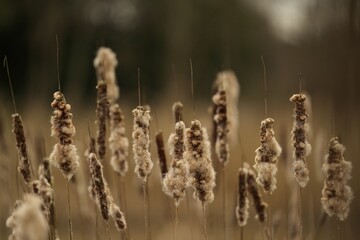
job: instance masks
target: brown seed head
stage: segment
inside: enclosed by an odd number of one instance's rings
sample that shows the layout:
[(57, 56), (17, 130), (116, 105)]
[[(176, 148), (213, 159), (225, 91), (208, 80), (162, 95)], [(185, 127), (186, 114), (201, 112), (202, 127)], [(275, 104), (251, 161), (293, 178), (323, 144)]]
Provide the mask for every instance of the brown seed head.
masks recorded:
[(16, 139), (16, 144), (18, 151), (19, 159), (18, 170), (22, 176), (26, 184), (30, 184), (33, 178), (30, 166), (30, 161), (28, 157), (27, 147), (26, 142), (23, 125), (21, 116), (17, 113), (16, 113), (12, 115), (13, 121), (13, 130), (12, 130), (15, 135)]

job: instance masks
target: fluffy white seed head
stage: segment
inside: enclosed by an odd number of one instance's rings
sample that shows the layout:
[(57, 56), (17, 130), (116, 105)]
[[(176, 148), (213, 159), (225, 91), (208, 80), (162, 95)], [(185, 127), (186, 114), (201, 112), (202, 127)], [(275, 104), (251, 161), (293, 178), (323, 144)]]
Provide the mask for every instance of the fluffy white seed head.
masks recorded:
[(189, 168), (189, 184), (193, 187), (194, 191), (194, 198), (204, 203), (209, 203), (214, 200), (214, 196), (213, 189), (215, 186), (215, 172), (212, 165), (210, 146), (206, 129), (202, 127), (200, 121), (195, 120), (191, 122), (191, 126), (185, 130), (185, 146), (186, 150), (184, 154), (184, 159), (188, 162)]
[(149, 151), (150, 139), (149, 135), (150, 117), (150, 111), (141, 106), (139, 106), (133, 110), (134, 120), (133, 131), (132, 135), (133, 141), (133, 151), (135, 163), (136, 164), (135, 168), (135, 172), (138, 176), (140, 178), (145, 182), (147, 181), (147, 178), (151, 171), (153, 167), (153, 163), (151, 159), (151, 155)]

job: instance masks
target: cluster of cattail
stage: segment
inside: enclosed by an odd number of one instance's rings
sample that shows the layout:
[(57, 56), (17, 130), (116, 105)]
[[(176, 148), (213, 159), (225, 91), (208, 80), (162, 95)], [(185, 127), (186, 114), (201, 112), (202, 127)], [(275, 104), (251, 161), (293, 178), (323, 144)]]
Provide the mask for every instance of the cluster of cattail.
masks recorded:
[(163, 181), (163, 186), (165, 193), (174, 199), (177, 207), (185, 195), (188, 182), (188, 164), (184, 158), (185, 146), (185, 125), (182, 119), (181, 108), (182, 110), (182, 104), (178, 102), (173, 105), (173, 109), (176, 123), (175, 124), (175, 132), (171, 134), (168, 141), (168, 145), (170, 149), (170, 155), (172, 159), (169, 171), (166, 175)]
[(293, 156), (295, 160), (293, 164), (293, 168), (295, 173), (295, 177), (297, 181), (301, 187), (305, 187), (309, 180), (309, 171), (305, 161), (305, 157), (309, 155), (311, 151), (311, 147), (307, 140), (306, 132), (308, 131), (308, 126), (306, 122), (308, 115), (305, 109), (305, 105), (304, 103), (306, 99), (306, 95), (302, 94), (294, 94), (290, 99), (290, 101), (295, 103), (294, 116), (294, 122), (292, 132), (292, 139), (293, 143), (292, 144), (294, 149)]
[(324, 187), (322, 191), (322, 197), (321, 199), (322, 205), (327, 214), (331, 216), (335, 215), (342, 221), (346, 219), (348, 215), (350, 208), (350, 203), (353, 198), (353, 193), (351, 189), (347, 184), (351, 177), (352, 164), (344, 159), (344, 155), (345, 147), (339, 141), (338, 137), (334, 137), (330, 139), (328, 151), (325, 157), (325, 161), (323, 165), (323, 170), (326, 175), (326, 178), (324, 182)]
[(133, 141), (133, 148), (135, 164), (136, 164), (135, 168), (135, 172), (141, 180), (142, 179), (145, 183), (147, 180), (147, 178), (150, 174), (153, 167), (153, 163), (151, 159), (151, 155), (149, 151), (150, 140), (149, 133), (150, 119), (151, 119), (149, 110), (142, 106), (139, 106), (133, 110), (134, 120), (133, 131), (132, 135)]
[(249, 165), (246, 163), (244, 163), (243, 167), (239, 169), (238, 197), (238, 203), (235, 211), (237, 220), (240, 227), (244, 227), (247, 223), (249, 215), (248, 210), (249, 206), (248, 193), (250, 194), (253, 200), (256, 212), (256, 218), (262, 223), (266, 222), (267, 216), (266, 211), (267, 205), (262, 199), (255, 180), (255, 173), (251, 170)]
[(11, 228), (12, 232), (8, 239), (11, 240), (25, 239), (28, 240), (44, 240), (48, 238), (48, 233), (49, 227), (46, 219), (42, 211), (43, 201), (39, 196), (32, 194), (26, 194), (21, 202), (20, 200), (15, 203), (15, 207), (11, 215), (6, 222), (7, 227)]
[(209, 142), (206, 128), (202, 128), (200, 121), (195, 120), (191, 122), (190, 128), (186, 128), (185, 133), (185, 147), (184, 158), (188, 162), (189, 168), (189, 175), (190, 177), (189, 182), (194, 190), (194, 197), (200, 201), (204, 204), (212, 202), (214, 198), (213, 188), (215, 187), (215, 172), (212, 165), (210, 146)]
[(254, 167), (257, 171), (258, 175), (256, 179), (257, 183), (263, 188), (264, 192), (270, 195), (276, 188), (276, 182), (277, 164), (278, 158), (281, 153), (281, 148), (275, 138), (274, 133), (273, 127), (274, 121), (272, 118), (267, 118), (261, 122), (260, 133), (260, 138), (261, 146), (256, 149), (255, 163)]
[(51, 118), (51, 136), (58, 138), (58, 143), (55, 144), (49, 158), (53, 166), (59, 169), (66, 179), (68, 180), (72, 177), (79, 165), (77, 152), (74, 144), (72, 138), (75, 134), (75, 128), (72, 123), (72, 119), (73, 115), (70, 113), (71, 107), (66, 101), (64, 95), (58, 91), (54, 93), (54, 101), (50, 104), (54, 109), (53, 115)]

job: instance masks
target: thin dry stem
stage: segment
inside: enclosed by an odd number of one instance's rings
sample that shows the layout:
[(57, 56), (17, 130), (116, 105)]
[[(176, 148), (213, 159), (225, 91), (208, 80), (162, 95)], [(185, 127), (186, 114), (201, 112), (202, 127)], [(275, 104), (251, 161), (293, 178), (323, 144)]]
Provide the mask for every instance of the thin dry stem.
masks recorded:
[(204, 240), (207, 240), (208, 239), (207, 230), (206, 215), (205, 207), (206, 207), (204, 202), (202, 202), (202, 206), (203, 220), (203, 234)]
[(66, 181), (67, 190), (67, 194), (68, 208), (68, 223), (69, 235), (69, 239), (72, 240), (73, 238), (72, 222), (71, 219), (71, 207), (70, 196), (69, 185), (69, 181)]
[(144, 181), (143, 184), (143, 190), (144, 212), (145, 230), (146, 240), (149, 240), (150, 238), (149, 224), (148, 213), (148, 204), (147, 187), (147, 181)]

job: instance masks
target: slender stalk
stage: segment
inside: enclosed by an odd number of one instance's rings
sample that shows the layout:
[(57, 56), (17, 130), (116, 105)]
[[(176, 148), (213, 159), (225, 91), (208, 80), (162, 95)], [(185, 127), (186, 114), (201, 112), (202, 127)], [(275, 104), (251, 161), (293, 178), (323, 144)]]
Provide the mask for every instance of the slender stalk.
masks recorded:
[(190, 206), (188, 194), (189, 192), (188, 190), (186, 196), (187, 213), (189, 219), (188, 223), (189, 221), (190, 233), (190, 239), (193, 240), (193, 235), (192, 222), (192, 218), (190, 210)]
[(178, 207), (179, 206), (175, 205), (175, 215), (174, 230), (174, 239), (176, 240), (177, 238), (177, 232), (178, 218)]
[(227, 239), (226, 222), (226, 182), (225, 184), (226, 178), (225, 171), (225, 167), (226, 166), (222, 165), (221, 178), (222, 176), (222, 197), (223, 201), (222, 201), (223, 219), (223, 224), (224, 238), (225, 240)]
[(300, 222), (299, 220), (300, 228), (300, 240), (302, 240), (303, 236), (303, 231), (302, 216), (302, 208), (301, 204), (302, 206), (301, 199), (301, 188), (299, 184), (298, 186), (298, 203), (299, 207), (298, 205), (299, 210), (298, 208), (299, 214), (299, 218)]
[(261, 56), (262, 63), (263, 67), (264, 79), (264, 95), (265, 111), (265, 118), (267, 118), (268, 109), (267, 108), (267, 83), (266, 76), (267, 78), (266, 69), (265, 62), (263, 56)]
[(208, 238), (207, 234), (206, 219), (205, 205), (203, 201), (202, 203), (202, 207), (203, 217), (203, 236), (204, 240), (207, 240)]
[(271, 197), (269, 194), (269, 202), (268, 209), (269, 215), (268, 224), (268, 228), (270, 240), (272, 240), (273, 235), (272, 232), (272, 218), (271, 203)]
[(240, 240), (243, 240), (244, 232), (244, 227), (240, 227)]
[(150, 238), (149, 230), (148, 213), (148, 204), (147, 187), (147, 181), (144, 181), (143, 184), (143, 189), (144, 205), (144, 214), (145, 228), (146, 240), (149, 240)]
[[(120, 205), (123, 207), (125, 214), (125, 216), (129, 217), (128, 212), (127, 202), (126, 193), (126, 188), (125, 181), (123, 176), (121, 176), (121, 193), (120, 200), (123, 200), (120, 202), (124, 205)], [(125, 233), (125, 239), (130, 239), (130, 234), (128, 226), (124, 231)]]
[(98, 213), (96, 203), (94, 203), (95, 217), (96, 233), (96, 240), (97, 240), (101, 239), (99, 237), (99, 226), (98, 217)]
[(341, 223), (339, 218), (337, 216), (337, 224), (338, 238), (339, 240), (343, 239), (341, 237)]
[(68, 180), (66, 184), (67, 186), (67, 193), (68, 209), (68, 221), (69, 235), (69, 239), (72, 240), (73, 238), (72, 224), (71, 219), (71, 206), (70, 199), (69, 186), (69, 182)]
[(109, 225), (108, 221), (106, 221), (106, 231), (108, 236), (108, 240), (111, 240), (111, 236), (110, 232)]
[(126, 240), (128, 240), (128, 238), (129, 240), (128, 235), (125, 230), (122, 231), (123, 235), (123, 239)]

